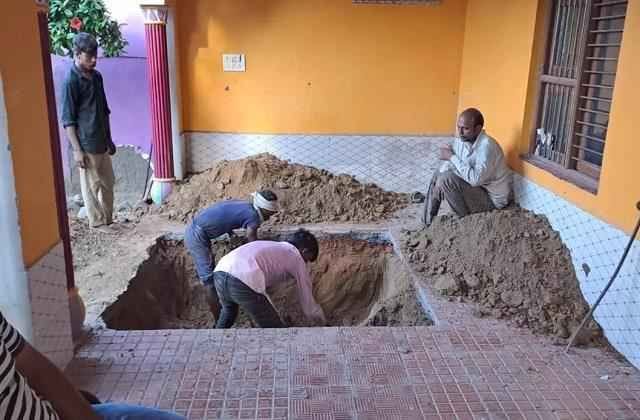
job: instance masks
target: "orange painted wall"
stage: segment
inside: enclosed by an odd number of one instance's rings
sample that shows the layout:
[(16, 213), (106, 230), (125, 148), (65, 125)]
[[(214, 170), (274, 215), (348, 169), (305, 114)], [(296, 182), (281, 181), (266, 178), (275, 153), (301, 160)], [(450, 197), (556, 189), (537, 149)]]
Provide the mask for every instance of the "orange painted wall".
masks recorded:
[(537, 10), (535, 0), (473, 0), (468, 3), (462, 69), (460, 83), (460, 95), (459, 110), (468, 107), (477, 107), (483, 112), (487, 131), (500, 142), (512, 166), (516, 163), (520, 151), (532, 49)]
[(530, 0), (473, 0), (468, 6), (462, 69), (460, 84), (460, 109), (474, 105), (482, 110), (487, 121), (487, 129), (501, 144), (508, 156), (510, 165), (519, 172), (538, 184), (550, 190), (597, 217), (628, 232), (632, 229), (638, 214), (634, 204), (640, 199), (640, 171), (637, 158), (640, 154), (640, 143), (634, 135), (634, 111), (640, 77), (638, 70), (640, 63), (640, 2), (633, 1), (629, 3), (608, 132), (602, 171), (597, 194), (591, 194), (581, 189), (521, 160), (518, 155), (527, 151), (535, 123), (533, 117), (536, 105), (538, 67), (542, 64), (545, 10), (548, 5), (544, 0), (537, 2)]
[[(273, 133), (451, 133), (455, 122), (467, 0), (448, 0), (437, 6), (353, 5), (351, 0), (190, 0), (177, 3), (183, 109), (183, 130), (188, 131), (258, 132)], [(247, 72), (243, 73), (222, 73), (221, 56), (223, 52), (246, 53)]]
[(35, 1), (12, 1), (3, 5), (3, 11), (0, 15), (0, 62), (0, 72), (3, 78), (5, 99), (8, 117), (9, 136), (12, 154), (24, 259), (27, 266), (31, 265), (44, 255), (60, 240), (57, 221), (52, 164), (49, 141), (49, 133), (36, 12)]

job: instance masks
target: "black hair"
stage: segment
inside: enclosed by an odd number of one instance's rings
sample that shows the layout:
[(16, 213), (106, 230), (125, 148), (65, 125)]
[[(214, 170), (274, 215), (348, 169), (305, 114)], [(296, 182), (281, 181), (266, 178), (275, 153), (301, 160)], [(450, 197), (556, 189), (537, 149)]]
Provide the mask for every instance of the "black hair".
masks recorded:
[(81, 53), (86, 53), (93, 56), (97, 55), (98, 44), (96, 40), (92, 35), (85, 32), (80, 32), (75, 35), (73, 39), (73, 51), (74, 55), (78, 55)]
[(467, 109), (463, 111), (461, 115), (464, 116), (469, 117), (473, 122), (473, 126), (475, 127), (479, 125), (483, 127), (484, 125), (484, 118), (482, 114), (478, 109), (474, 108), (467, 108)]
[(304, 229), (298, 229), (293, 235), (287, 242), (288, 242), (294, 246), (299, 250), (306, 249), (310, 253), (311, 261), (315, 261), (317, 259), (319, 252), (319, 245), (317, 240), (315, 236), (310, 232)]
[(259, 191), (259, 193), (262, 197), (268, 201), (277, 201), (278, 199), (277, 195), (272, 191), (270, 190), (263, 190)]

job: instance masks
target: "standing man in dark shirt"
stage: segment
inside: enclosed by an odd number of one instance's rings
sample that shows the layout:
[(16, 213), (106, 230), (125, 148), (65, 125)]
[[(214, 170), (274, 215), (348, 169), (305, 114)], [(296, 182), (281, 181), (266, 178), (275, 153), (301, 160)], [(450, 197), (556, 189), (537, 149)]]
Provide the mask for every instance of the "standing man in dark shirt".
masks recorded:
[(69, 71), (63, 86), (63, 103), (62, 122), (72, 147), (74, 160), (79, 167), (82, 196), (86, 207), (90, 226), (108, 233), (115, 232), (112, 227), (113, 199), (113, 189), (115, 181), (110, 155), (115, 154), (116, 148), (111, 137), (109, 117), (110, 111), (108, 107), (101, 74), (96, 69), (98, 43), (92, 35), (85, 33), (78, 33), (73, 40), (74, 63)]

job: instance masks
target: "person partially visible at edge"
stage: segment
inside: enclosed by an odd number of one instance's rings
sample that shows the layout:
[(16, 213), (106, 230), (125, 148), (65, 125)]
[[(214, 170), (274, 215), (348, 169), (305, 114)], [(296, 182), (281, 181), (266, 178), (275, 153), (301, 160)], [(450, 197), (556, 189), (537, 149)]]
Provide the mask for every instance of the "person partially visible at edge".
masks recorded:
[[(279, 211), (277, 195), (269, 190), (263, 190), (252, 194), (252, 201), (236, 200), (228, 200), (217, 203), (200, 211), (186, 228), (184, 237), (185, 244), (194, 261), (199, 279), (206, 285), (212, 283), (215, 264), (214, 252), (211, 248), (211, 241), (220, 236), (227, 234), (231, 235), (235, 229), (246, 229), (247, 240), (251, 242), (257, 240), (259, 226)], [(211, 311), (217, 319), (219, 308), (218, 300), (215, 294), (209, 293), (208, 300)]]
[(311, 279), (305, 263), (315, 261), (319, 253), (319, 245), (314, 235), (304, 229), (300, 229), (294, 233), (291, 239), (285, 242), (267, 241), (254, 241), (237, 248), (223, 257), (215, 268), (213, 285), (220, 301), (221, 311), (216, 323), (216, 328), (230, 328), (235, 322), (240, 307), (246, 311), (259, 328), (282, 328), (286, 326), (282, 321), (267, 296), (267, 289), (290, 278), (295, 279), (301, 308), (308, 319), (319, 325), (326, 325), (326, 319), (323, 310), (313, 297)]
[(437, 215), (442, 201), (445, 199), (457, 216), (463, 217), (471, 213), (485, 212), (506, 207), (511, 199), (512, 174), (505, 161), (504, 154), (499, 144), (484, 131), (484, 118), (480, 111), (474, 108), (469, 108), (462, 112), (457, 121), (457, 138), (450, 144), (440, 149), (440, 159), (443, 163), (439, 170), (433, 177), (429, 185), (422, 217), (423, 224), (429, 226)]
[(96, 69), (98, 45), (93, 35), (78, 32), (73, 39), (73, 53), (74, 61), (65, 79), (62, 90), (63, 98), (62, 123), (72, 148), (74, 161), (79, 168), (81, 190), (89, 221), (91, 227), (106, 233), (113, 233), (117, 231), (113, 225), (114, 174), (110, 157), (116, 153), (116, 148), (112, 140), (109, 117), (110, 113), (105, 93), (102, 75)]
[(131, 419), (184, 420), (184, 417), (172, 413), (145, 407), (111, 403), (103, 403), (90, 404), (84, 395), (91, 395), (77, 390), (61, 371), (44, 356), (27, 343), (0, 312), (0, 419), (59, 420), (122, 420)]

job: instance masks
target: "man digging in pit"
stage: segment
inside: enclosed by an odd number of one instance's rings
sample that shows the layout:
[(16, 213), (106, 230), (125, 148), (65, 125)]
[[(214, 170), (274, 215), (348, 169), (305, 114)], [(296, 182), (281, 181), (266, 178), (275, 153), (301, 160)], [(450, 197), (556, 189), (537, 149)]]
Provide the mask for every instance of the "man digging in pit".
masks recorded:
[(326, 325), (326, 319), (323, 310), (313, 297), (312, 282), (305, 263), (317, 260), (319, 249), (318, 242), (314, 235), (304, 229), (300, 229), (294, 233), (291, 239), (285, 242), (265, 241), (254, 241), (235, 249), (221, 259), (214, 271), (213, 284), (208, 284), (212, 294), (216, 292), (221, 305), (221, 311), (216, 323), (216, 328), (229, 328), (235, 323), (240, 306), (247, 312), (257, 326), (263, 328), (281, 328), (285, 326), (267, 296), (267, 289), (291, 277), (295, 279), (301, 308), (307, 318), (318, 325)]
[(430, 182), (421, 221), (428, 227), (437, 215), (442, 201), (445, 199), (457, 216), (463, 217), (471, 213), (484, 212), (503, 208), (508, 205), (511, 195), (511, 172), (506, 164), (503, 151), (498, 143), (483, 130), (484, 118), (480, 111), (470, 107), (461, 113), (457, 121), (457, 136), (452, 145), (448, 144), (440, 150), (440, 159), (444, 162)]
[[(257, 232), (260, 225), (278, 211), (278, 203), (276, 194), (269, 190), (252, 193), (253, 201), (235, 200), (228, 200), (217, 203), (199, 212), (186, 229), (184, 237), (185, 244), (194, 261), (198, 276), (204, 285), (213, 284), (213, 275), (215, 264), (215, 259), (211, 247), (211, 241), (225, 234), (232, 235), (234, 229), (246, 229), (246, 235), (249, 242), (257, 240)], [(209, 296), (208, 302), (212, 312), (216, 316), (219, 308), (215, 294)]]

